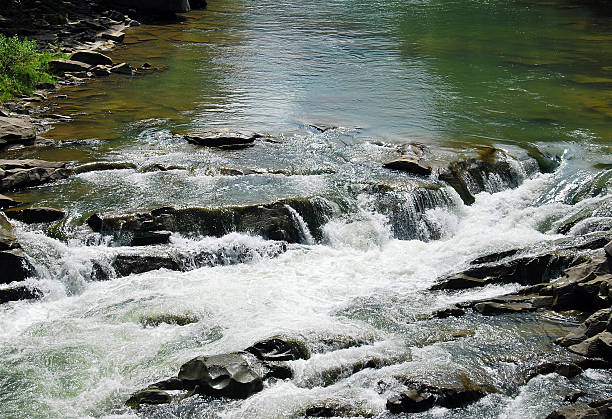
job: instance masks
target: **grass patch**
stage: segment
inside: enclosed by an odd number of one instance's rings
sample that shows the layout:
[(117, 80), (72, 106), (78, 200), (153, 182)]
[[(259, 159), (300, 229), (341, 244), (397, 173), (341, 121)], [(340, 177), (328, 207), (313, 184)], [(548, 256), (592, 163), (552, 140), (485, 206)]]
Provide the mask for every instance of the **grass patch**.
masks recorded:
[(0, 103), (20, 95), (30, 95), (38, 83), (50, 83), (54, 82), (54, 77), (47, 72), (48, 66), (48, 62), (61, 55), (50, 51), (38, 51), (36, 41), (25, 39), (19, 39), (16, 35), (12, 37), (7, 37), (0, 33)]

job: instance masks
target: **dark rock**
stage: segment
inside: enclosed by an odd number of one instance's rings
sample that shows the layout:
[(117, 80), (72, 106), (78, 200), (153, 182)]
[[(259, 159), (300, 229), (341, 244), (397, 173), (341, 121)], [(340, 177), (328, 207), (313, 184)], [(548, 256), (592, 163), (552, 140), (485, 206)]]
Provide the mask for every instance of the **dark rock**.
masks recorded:
[(269, 361), (265, 363), (265, 368), (267, 371), (265, 374), (264, 379), (274, 378), (279, 379), (289, 379), (293, 378), (293, 370), (286, 362)]
[(206, 7), (207, 5), (207, 4), (206, 0), (189, 0), (189, 3), (192, 9), (202, 9)]
[(386, 405), (387, 409), (393, 413), (416, 413), (425, 411), (433, 407), (436, 397), (428, 393), (420, 393), (415, 390), (411, 390), (392, 397), (388, 399)]
[(0, 170), (4, 172), (4, 176), (0, 180), (0, 191), (5, 190), (13, 190), (38, 185), (70, 176), (70, 171), (65, 168), (66, 162), (51, 162), (39, 160), (26, 159), (28, 160), (0, 160)]
[(493, 253), (474, 259), (470, 264), (474, 265), (478, 265), (487, 263), (498, 262), (506, 258), (516, 255), (521, 249), (512, 249), (510, 250)]
[(155, 405), (171, 403), (172, 399), (170, 395), (164, 391), (160, 390), (143, 390), (133, 395), (126, 401), (126, 405), (130, 407), (135, 409), (142, 405)]
[[(128, 9), (132, 9), (142, 14), (151, 14), (184, 13), (189, 12), (191, 8), (189, 0), (151, 0), (144, 2), (137, 0), (112, 0), (112, 3)], [(203, 0), (197, 0), (201, 2)]]
[(407, 158), (401, 158), (383, 164), (385, 168), (402, 171), (417, 175), (423, 176), (427, 176), (431, 175), (432, 171), (431, 167), (421, 164), (417, 159)]
[(318, 124), (308, 124), (308, 127), (312, 128), (322, 133), (326, 132), (330, 130), (338, 129), (338, 126), (336, 126), (328, 124), (320, 123), (316, 123)]
[(2, 213), (0, 213), (0, 251), (15, 249), (19, 248), (20, 246), (14, 234), (14, 228)]
[(112, 73), (108, 67), (97, 65), (90, 69), (91, 73), (92, 71), (96, 76), (101, 77), (108, 76)]
[(133, 74), (133, 70), (128, 63), (121, 63), (119, 64), (114, 66), (110, 68), (111, 73), (122, 74), (127, 75), (131, 75)]
[(487, 281), (484, 279), (474, 278), (467, 275), (459, 274), (460, 275), (452, 276), (447, 278), (442, 282), (431, 287), (430, 290), (453, 290), (466, 289), (483, 286), (487, 284)]
[(554, 373), (556, 373), (567, 378), (572, 378), (579, 375), (583, 373), (583, 368), (576, 364), (571, 362), (547, 362), (536, 367), (530, 370), (527, 375), (527, 381), (539, 375), (544, 375)]
[(486, 392), (480, 389), (458, 388), (446, 388), (442, 387), (437, 392), (436, 404), (448, 408), (458, 408), (472, 403), (479, 400), (487, 394)]
[(112, 170), (133, 169), (137, 167), (135, 164), (127, 162), (93, 162), (91, 163), (87, 163), (76, 167), (72, 170), (75, 174), (79, 174), (87, 172), (96, 171)]
[(254, 356), (246, 352), (237, 352), (218, 355), (197, 357), (182, 365), (177, 377), (193, 388), (198, 387), (199, 393), (216, 397), (245, 398), (264, 389), (261, 375), (256, 369), (259, 362)]
[(119, 43), (123, 42), (125, 38), (125, 33), (116, 31), (111, 31), (107, 32), (104, 32), (99, 35), (103, 39), (110, 40)]
[(0, 266), (2, 266), (2, 274), (0, 277), (0, 283), (7, 284), (16, 281), (23, 281), (32, 275), (35, 271), (32, 265), (28, 261), (23, 252), (19, 249), (11, 249), (13, 250), (0, 251)]
[(22, 118), (4, 117), (0, 117), (0, 147), (13, 144), (26, 144), (33, 143), (36, 137), (35, 129), (31, 122)]
[(144, 316), (139, 320), (140, 324), (144, 327), (156, 327), (162, 324), (170, 324), (174, 325), (183, 326), (189, 324), (197, 323), (199, 321), (198, 317), (186, 315), (164, 314), (159, 314), (157, 315), (150, 315)]
[(553, 173), (559, 166), (561, 162), (561, 158), (556, 155), (550, 155), (540, 150), (534, 146), (523, 145), (527, 152), (529, 157), (533, 158), (537, 162), (539, 169), (541, 173)]
[(144, 246), (160, 244), (167, 244), (170, 240), (171, 232), (167, 231), (138, 231), (134, 233), (131, 243), (132, 246)]
[(611, 417), (612, 409), (612, 398), (610, 398), (597, 400), (589, 403), (577, 403), (562, 407), (548, 415), (545, 419), (607, 419)]
[(535, 307), (528, 303), (504, 304), (499, 303), (495, 302), (482, 302), (474, 305), (474, 309), (478, 312), (484, 315), (493, 315), (509, 313), (517, 313), (521, 312), (534, 311)]
[(581, 391), (579, 391), (577, 392), (571, 393), (564, 397), (564, 402), (572, 403), (576, 403), (577, 400), (582, 397), (586, 395), (586, 393)]
[(194, 132), (185, 135), (185, 139), (190, 143), (191, 143), (203, 146), (220, 148), (237, 147), (244, 147), (252, 145), (256, 139), (263, 137), (259, 134), (231, 133), (220, 132), (216, 133), (204, 132), (200, 133)]
[(75, 61), (88, 64), (92, 66), (99, 65), (113, 65), (112, 59), (105, 55), (98, 52), (85, 50), (87, 51), (78, 51), (72, 54), (69, 59)]
[(64, 212), (58, 209), (47, 207), (31, 207), (29, 208), (15, 208), (6, 210), (5, 213), (8, 218), (17, 220), (28, 224), (37, 223), (44, 223), (56, 221), (63, 219), (65, 216)]
[(611, 241), (605, 245), (604, 249), (606, 254), (608, 258), (612, 258), (612, 241)]
[(13, 207), (18, 206), (23, 204), (23, 202), (17, 201), (4, 195), (0, 194), (0, 209), (4, 209)]
[(18, 285), (14, 286), (10, 286), (6, 288), (0, 288), (0, 304), (3, 304), (7, 302), (14, 301), (30, 299), (37, 299), (42, 296), (42, 292), (37, 289), (22, 285)]
[(48, 65), (51, 72), (58, 75), (69, 72), (84, 72), (88, 71), (91, 66), (87, 64), (81, 62), (64, 59), (61, 58), (50, 61)]
[(118, 276), (125, 276), (147, 272), (154, 270), (165, 269), (177, 271), (181, 271), (181, 266), (174, 258), (169, 255), (164, 256), (130, 255), (118, 255), (113, 262), (112, 266)]
[(452, 307), (454, 308), (449, 308), (436, 311), (432, 313), (432, 316), (436, 318), (442, 319), (450, 317), (459, 317), (465, 315), (465, 311), (463, 309), (456, 307)]
[(169, 390), (183, 390), (187, 388), (186, 384), (180, 379), (176, 378), (170, 378), (153, 384), (148, 387), (148, 389)]
[(290, 361), (300, 359), (308, 359), (310, 355), (306, 347), (302, 342), (295, 340), (290, 340), (278, 338), (271, 338), (266, 340), (260, 341), (247, 348), (246, 351), (251, 353), (261, 360), (270, 361)]

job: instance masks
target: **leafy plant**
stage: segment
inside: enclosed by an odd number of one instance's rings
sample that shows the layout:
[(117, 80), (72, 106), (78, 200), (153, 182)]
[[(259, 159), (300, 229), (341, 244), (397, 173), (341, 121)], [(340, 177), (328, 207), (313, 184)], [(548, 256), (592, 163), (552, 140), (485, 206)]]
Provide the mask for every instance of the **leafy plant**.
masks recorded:
[(25, 39), (19, 39), (16, 35), (12, 37), (7, 37), (0, 33), (0, 102), (5, 101), (15, 96), (26, 94), (30, 94), (37, 84), (45, 82), (54, 82), (53, 76), (47, 73), (48, 64), (57, 54), (47, 51), (38, 52), (36, 41)]

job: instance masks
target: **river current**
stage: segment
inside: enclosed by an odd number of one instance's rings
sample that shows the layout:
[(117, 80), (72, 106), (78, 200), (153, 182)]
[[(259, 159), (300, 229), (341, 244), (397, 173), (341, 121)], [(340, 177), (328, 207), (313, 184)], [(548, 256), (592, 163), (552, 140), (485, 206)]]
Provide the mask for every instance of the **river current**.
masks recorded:
[[(412, 418), (543, 418), (578, 390), (603, 398), (612, 394), (612, 374), (607, 370), (590, 370), (571, 380), (555, 374), (541, 375), (524, 384), (517, 377), (536, 357), (547, 360), (566, 350), (551, 344), (577, 324), (575, 313), (539, 312), (489, 317), (472, 315), (441, 321), (427, 315), (454, 303), (490, 297), (517, 290), (519, 285), (497, 285), (457, 292), (427, 291), (441, 276), (463, 270), (478, 256), (521, 247), (550, 247), (555, 240), (578, 235), (598, 221), (610, 228), (612, 217), (612, 19), (596, 9), (571, 2), (342, 0), (289, 1), (210, 0), (208, 10), (194, 11), (178, 24), (129, 28), (124, 45), (109, 53), (115, 61), (160, 66), (165, 70), (142, 76), (101, 78), (49, 99), (56, 113), (71, 116), (73, 121), (53, 126), (45, 136), (58, 141), (58, 147), (10, 151), (10, 157), (85, 162), (95, 161), (130, 162), (133, 168), (89, 172), (14, 194), (20, 200), (63, 209), (69, 216), (59, 232), (17, 223), (17, 237), (38, 271), (29, 281), (45, 292), (42, 300), (13, 302), (0, 306), (0, 417), (282, 418), (303, 416), (309, 406), (324, 403), (349, 407), (350, 416), (393, 417), (384, 407), (402, 377), (450, 383), (474, 382), (496, 390), (474, 404), (458, 409), (435, 408)], [(127, 249), (133, 252), (172, 252), (185, 258), (209, 250), (221, 255), (214, 264), (181, 272), (162, 269), (103, 281), (92, 281), (93, 262), (103, 265), (126, 248), (90, 231), (82, 221), (94, 212), (124, 213), (166, 206), (217, 208), (315, 196), (332, 209), (320, 231), (311, 231), (298, 213), (294, 215), (303, 239), (278, 255), (262, 237), (235, 232), (219, 238), (173, 233), (170, 245)], [(295, 377), (270, 383), (261, 392), (239, 402), (196, 397), (175, 404), (133, 411), (123, 404), (132, 392), (177, 373), (179, 366), (195, 356), (242, 350), (255, 342), (279, 334), (302, 337), (314, 356), (291, 363)], [(381, 167), (412, 143), (424, 144), (434, 165), (477, 154), (494, 147), (507, 151), (518, 187), (512, 188), (493, 176), (468, 207), (451, 187)], [(227, 151), (189, 145), (180, 134), (197, 129), (257, 131), (270, 137), (248, 149)], [(525, 152), (534, 146), (562, 160), (554, 173), (539, 173)], [(569, 216), (591, 210), (591, 217), (567, 230), (558, 229)], [(184, 325), (148, 322), (163, 315), (194, 320)], [(382, 204), (376, 191), (382, 186), (393, 190)], [(355, 370), (355, 366), (376, 358), (378, 367)], [(335, 127), (324, 132), (310, 126), (323, 124)]]

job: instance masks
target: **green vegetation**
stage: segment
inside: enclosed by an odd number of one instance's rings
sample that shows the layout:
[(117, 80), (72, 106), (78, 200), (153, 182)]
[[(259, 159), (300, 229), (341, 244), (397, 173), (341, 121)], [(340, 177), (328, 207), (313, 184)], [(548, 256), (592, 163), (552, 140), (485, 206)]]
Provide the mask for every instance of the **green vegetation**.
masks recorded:
[(16, 35), (12, 37), (7, 37), (0, 33), (0, 103), (9, 99), (15, 96), (26, 94), (30, 94), (37, 84), (54, 81), (53, 76), (47, 73), (48, 62), (61, 54), (48, 51), (39, 52), (35, 41), (24, 39), (19, 39)]

